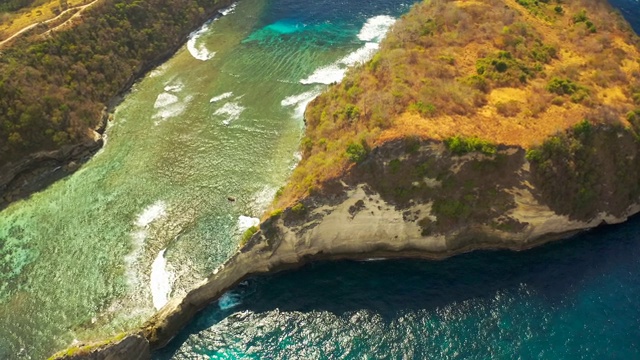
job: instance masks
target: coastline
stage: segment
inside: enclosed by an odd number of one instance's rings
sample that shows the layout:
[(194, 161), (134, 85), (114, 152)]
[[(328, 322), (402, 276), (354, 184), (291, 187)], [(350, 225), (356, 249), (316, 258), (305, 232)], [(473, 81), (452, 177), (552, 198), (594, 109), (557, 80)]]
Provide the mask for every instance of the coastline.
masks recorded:
[(112, 117), (116, 107), (120, 105), (135, 83), (145, 77), (150, 71), (166, 62), (186, 43), (190, 34), (207, 22), (219, 15), (219, 11), (233, 4), (237, 0), (220, 0), (210, 12), (205, 15), (205, 20), (189, 28), (181, 41), (147, 64), (143, 64), (139, 70), (132, 74), (122, 88), (106, 102), (97, 126), (89, 129), (93, 136), (78, 144), (66, 145), (58, 149), (33, 153), (18, 161), (8, 163), (0, 168), (0, 212), (13, 203), (27, 198), (31, 195), (76, 172), (100, 150), (104, 143), (103, 137), (108, 121), (112, 121)]
[[(61, 351), (54, 355), (49, 359), (150, 359), (152, 351), (160, 349), (168, 345), (181, 330), (192, 320), (195, 315), (246, 279), (296, 269), (315, 262), (326, 262), (350, 260), (354, 261), (365, 260), (373, 258), (385, 260), (398, 259), (407, 259), (431, 261), (442, 261), (455, 256), (475, 251), (489, 251), (493, 250), (524, 251), (552, 242), (570, 239), (580, 233), (604, 226), (614, 225), (626, 221), (629, 217), (637, 215), (639, 208), (635, 208), (632, 213), (614, 222), (600, 222), (594, 226), (557, 233), (549, 233), (524, 242), (507, 241), (501, 244), (493, 242), (480, 242), (444, 251), (430, 251), (414, 248), (404, 248), (393, 250), (380, 248), (363, 250), (370, 245), (366, 243), (356, 243), (349, 251), (333, 252), (329, 249), (316, 248), (309, 252), (298, 252), (295, 245), (284, 241), (274, 244), (265, 238), (264, 228), (255, 234), (246, 246), (238, 250), (232, 257), (219, 267), (204, 281), (181, 298), (174, 298), (140, 327), (105, 341), (94, 343), (86, 343)], [(395, 246), (394, 239), (389, 238), (379, 243)]]

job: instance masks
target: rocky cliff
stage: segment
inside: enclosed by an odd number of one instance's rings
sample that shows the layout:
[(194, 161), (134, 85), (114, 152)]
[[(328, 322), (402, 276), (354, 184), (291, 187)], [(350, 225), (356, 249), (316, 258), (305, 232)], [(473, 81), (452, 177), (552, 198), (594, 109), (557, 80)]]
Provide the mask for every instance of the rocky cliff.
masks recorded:
[[(620, 223), (640, 210), (640, 52), (637, 37), (605, 1), (572, 0), (559, 2), (518, 0), (460, 1), (434, 0), (418, 4), (396, 24), (373, 60), (349, 72), (343, 82), (335, 85), (309, 105), (305, 115), (307, 131), (301, 145), (304, 157), (288, 183), (279, 193), (259, 228), (231, 259), (183, 298), (173, 300), (128, 339), (143, 335), (152, 350), (166, 345), (195, 314), (246, 277), (300, 266), (310, 261), (363, 258), (414, 258), (439, 259), (475, 249), (498, 248), (521, 250), (604, 224)], [(111, 353), (125, 344), (102, 345), (92, 354)]]

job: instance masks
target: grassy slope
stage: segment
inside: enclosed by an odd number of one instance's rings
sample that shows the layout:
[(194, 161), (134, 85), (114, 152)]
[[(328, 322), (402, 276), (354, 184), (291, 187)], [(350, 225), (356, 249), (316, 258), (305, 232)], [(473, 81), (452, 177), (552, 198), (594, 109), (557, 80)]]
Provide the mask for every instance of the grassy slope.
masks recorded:
[(605, 0), (594, 1), (582, 0), (536, 2), (528, 0), (449, 1), (433, 0), (418, 4), (398, 22), (384, 42), (378, 55), (367, 64), (349, 72), (341, 84), (336, 84), (312, 103), (306, 112), (307, 131), (301, 145), (304, 157), (288, 184), (279, 195), (273, 208), (283, 208), (294, 204), (300, 199), (321, 189), (327, 180), (341, 176), (372, 148), (394, 140), (407, 138), (445, 140), (455, 136), (480, 138), (492, 143), (521, 146), (526, 149), (538, 146), (546, 139), (587, 119), (592, 123), (615, 122), (628, 127), (627, 114), (640, 106), (640, 72), (638, 38), (619, 14), (615, 13)]
[[(0, 13), (0, 40), (6, 39), (21, 29), (30, 25), (42, 22), (54, 18), (61, 11), (60, 0), (46, 0), (35, 2), (29, 6), (12, 12)], [(69, 8), (81, 5), (91, 1), (79, 0), (67, 0), (67, 7)]]

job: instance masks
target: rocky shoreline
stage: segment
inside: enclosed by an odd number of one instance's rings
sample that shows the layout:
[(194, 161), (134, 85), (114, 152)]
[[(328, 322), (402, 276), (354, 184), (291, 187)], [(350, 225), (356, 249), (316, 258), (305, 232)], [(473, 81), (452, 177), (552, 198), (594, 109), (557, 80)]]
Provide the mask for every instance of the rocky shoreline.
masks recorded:
[[(530, 185), (531, 176), (528, 162), (524, 159), (524, 152), (512, 147), (502, 147), (496, 156), (502, 155), (512, 160), (511, 164), (518, 164), (516, 168), (505, 165), (512, 173), (512, 178), (487, 176), (486, 186), (494, 186), (493, 180), (502, 178), (503, 191), (512, 196), (513, 206), (497, 215), (495, 219), (503, 224), (522, 224), (518, 227), (488, 226), (483, 222), (470, 220), (447, 228), (438, 228), (429, 234), (425, 233), (424, 215), (434, 213), (428, 210), (433, 204), (433, 200), (416, 196), (409, 202), (403, 205), (376, 190), (375, 184), (366, 184), (356, 168), (327, 191), (302, 200), (303, 212), (298, 205), (273, 214), (261, 224), (260, 228), (240, 250), (206, 279), (183, 297), (172, 300), (140, 327), (111, 341), (81, 345), (55, 355), (52, 359), (150, 359), (152, 351), (166, 346), (192, 319), (201, 310), (247, 278), (300, 267), (315, 261), (358, 260), (374, 258), (442, 260), (459, 254), (477, 250), (502, 249), (517, 251), (525, 250), (553, 241), (570, 237), (578, 233), (606, 224), (617, 224), (640, 212), (639, 202), (629, 204), (623, 213), (617, 213), (614, 207), (604, 209), (588, 220), (575, 218), (554, 211), (534, 193), (538, 191)], [(462, 156), (449, 156), (441, 143), (427, 141), (414, 156), (422, 161), (438, 156), (448, 168), (457, 169), (456, 176), (464, 178), (469, 170), (485, 159), (485, 155), (473, 153)], [(384, 148), (375, 150), (366, 162), (358, 167), (383, 171), (375, 166), (387, 166), (401, 148), (396, 144), (387, 144)], [(422, 181), (441, 192), (441, 184), (427, 177)]]
[[(238, 252), (223, 265), (218, 268), (209, 278), (182, 298), (172, 300), (141, 327), (118, 337), (117, 340), (91, 344), (82, 344), (54, 355), (51, 359), (109, 359), (114, 360), (151, 359), (151, 352), (167, 345), (192, 319), (200, 311), (247, 278), (298, 268), (310, 263), (320, 261), (363, 260), (372, 258), (442, 260), (467, 252), (479, 250), (504, 250), (523, 251), (556, 240), (568, 238), (591, 227), (583, 229), (576, 229), (556, 234), (548, 234), (524, 243), (507, 243), (500, 245), (489, 243), (470, 244), (450, 251), (436, 252), (413, 248), (390, 249), (396, 246), (393, 241), (355, 244), (349, 250), (342, 252), (333, 252), (329, 249), (312, 246), (300, 249), (289, 243), (279, 244), (275, 250), (269, 249), (263, 231), (256, 233), (247, 247)], [(616, 223), (625, 220), (620, 218)]]
[[(141, 79), (150, 71), (167, 61), (171, 57), (184, 45), (190, 33), (198, 29), (202, 24), (191, 27), (185, 36), (180, 42), (163, 53), (153, 61), (144, 65), (133, 74), (119, 92), (110, 99), (103, 110), (98, 123), (93, 129), (88, 129), (92, 135), (79, 144), (67, 145), (55, 150), (37, 152), (17, 161), (7, 163), (0, 168), (0, 212), (15, 201), (27, 198), (32, 194), (44, 189), (55, 182), (74, 173), (85, 163), (91, 159), (104, 144), (103, 135), (116, 107), (121, 103), (134, 84)], [(234, 0), (221, 0), (210, 13), (206, 14), (207, 20), (216, 16), (220, 10), (231, 5)]]

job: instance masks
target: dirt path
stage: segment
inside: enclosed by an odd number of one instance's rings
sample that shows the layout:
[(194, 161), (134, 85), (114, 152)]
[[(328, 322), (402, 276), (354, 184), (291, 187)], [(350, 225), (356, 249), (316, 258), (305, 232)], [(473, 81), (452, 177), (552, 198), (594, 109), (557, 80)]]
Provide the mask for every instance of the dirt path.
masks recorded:
[(78, 10), (74, 15), (61, 24), (52, 29), (51, 29), (43, 34), (47, 34), (53, 31), (58, 29), (64, 25), (69, 23), (70, 21), (78, 16), (87, 9), (100, 0), (94, 0), (90, 3), (73, 7), (66, 10), (61, 13), (55, 17), (38, 23), (32, 24), (23, 28), (12, 35), (6, 39), (0, 42), (0, 48), (10, 42), (17, 37), (26, 32), (42, 24), (47, 24), (51, 22), (55, 21), (63, 16), (67, 13), (71, 11)]

